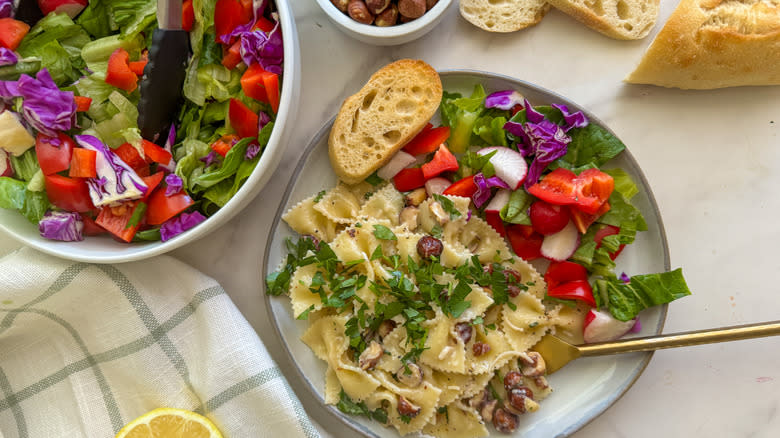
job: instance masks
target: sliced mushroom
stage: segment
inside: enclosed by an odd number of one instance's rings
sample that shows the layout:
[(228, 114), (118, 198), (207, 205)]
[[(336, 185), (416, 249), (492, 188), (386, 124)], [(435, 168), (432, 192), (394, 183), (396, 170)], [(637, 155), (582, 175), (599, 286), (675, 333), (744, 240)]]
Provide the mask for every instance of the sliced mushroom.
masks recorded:
[(546, 371), (546, 365), (544, 360), (540, 353), (531, 350), (530, 352), (520, 355), (520, 360), (524, 363), (521, 367), (521, 372), (524, 376), (531, 377), (536, 377), (544, 375)]
[(396, 377), (399, 382), (411, 388), (417, 387), (422, 383), (423, 379), (423, 373), (421, 368), (417, 364), (413, 363), (407, 363), (399, 369), (396, 373)]
[(418, 188), (408, 193), (405, 197), (405, 205), (417, 207), (427, 198), (427, 192), (425, 188)]
[(361, 369), (366, 370), (370, 370), (374, 368), (384, 353), (382, 345), (375, 341), (371, 341), (367, 347), (361, 354), (358, 361)]
[(412, 418), (416, 416), (420, 413), (421, 409), (420, 407), (416, 406), (410, 402), (404, 397), (399, 395), (398, 398), (397, 409), (400, 414), (407, 417), (412, 417)]
[(484, 422), (492, 422), (494, 413), (497, 407), (498, 401), (496, 400), (489, 400), (483, 404), (479, 412)]
[(397, 324), (394, 320), (384, 320), (379, 326), (377, 330), (377, 334), (382, 339), (388, 335), (396, 328)]
[(413, 206), (409, 206), (404, 208), (401, 212), (399, 216), (399, 222), (401, 226), (406, 228), (409, 231), (414, 231), (417, 227), (417, 218), (419, 213), (419, 209)]
[(440, 225), (444, 225), (450, 221), (450, 215), (446, 212), (444, 210), (440, 203), (436, 201), (429, 203), (429, 208), (430, 210), (436, 218)]

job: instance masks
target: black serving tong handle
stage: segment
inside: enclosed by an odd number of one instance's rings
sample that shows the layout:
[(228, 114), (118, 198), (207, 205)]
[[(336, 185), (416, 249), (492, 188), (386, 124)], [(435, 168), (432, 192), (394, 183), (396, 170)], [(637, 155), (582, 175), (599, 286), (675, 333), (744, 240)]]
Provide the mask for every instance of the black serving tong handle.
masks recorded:
[(182, 96), (182, 86), (185, 79), (187, 63), (190, 53), (189, 38), (188, 33), (181, 28), (182, 12), (181, 0), (158, 0), (158, 17), (159, 28), (154, 30), (149, 56), (140, 87), (140, 95), (138, 124), (143, 138), (161, 145), (165, 143), (170, 125), (175, 118)]

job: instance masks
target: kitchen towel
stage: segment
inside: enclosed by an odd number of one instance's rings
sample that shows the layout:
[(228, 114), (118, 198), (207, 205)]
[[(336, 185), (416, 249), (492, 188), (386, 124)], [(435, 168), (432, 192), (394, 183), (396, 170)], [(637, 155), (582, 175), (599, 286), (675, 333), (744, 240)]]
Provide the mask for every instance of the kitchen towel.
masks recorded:
[(209, 417), (226, 437), (315, 437), (319, 436), (284, 377), (255, 332), (216, 281), (169, 256), (118, 265), (98, 265), (67, 261), (46, 255), (24, 247), (0, 259), (0, 438), (101, 438), (114, 436), (127, 422), (157, 407), (173, 407), (195, 411)]

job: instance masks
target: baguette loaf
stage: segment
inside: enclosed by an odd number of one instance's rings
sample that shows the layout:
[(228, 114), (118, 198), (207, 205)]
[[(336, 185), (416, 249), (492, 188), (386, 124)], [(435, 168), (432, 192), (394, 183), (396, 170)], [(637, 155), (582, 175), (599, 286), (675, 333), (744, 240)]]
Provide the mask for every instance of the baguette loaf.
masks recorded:
[(329, 156), (333, 170), (345, 183), (352, 184), (362, 181), (382, 166), (426, 125), (438, 109), (442, 96), (442, 86), (440, 77), (434, 69), (423, 61), (405, 59), (391, 63), (375, 73), (359, 92), (344, 101), (332, 127), (329, 138)]
[(734, 86), (761, 85), (780, 85), (780, 0), (682, 0), (641, 60), (638, 66), (625, 80), (631, 83), (639, 83), (686, 89), (709, 89)]
[(656, 21), (659, 13), (659, 0), (546, 0), (556, 8), (569, 15), (591, 28), (609, 37), (622, 40), (630, 40), (641, 39), (649, 33)]
[(468, 21), (478, 27), (491, 32), (513, 32), (537, 24), (551, 7), (546, 0), (461, 0), (459, 5), (461, 15)]

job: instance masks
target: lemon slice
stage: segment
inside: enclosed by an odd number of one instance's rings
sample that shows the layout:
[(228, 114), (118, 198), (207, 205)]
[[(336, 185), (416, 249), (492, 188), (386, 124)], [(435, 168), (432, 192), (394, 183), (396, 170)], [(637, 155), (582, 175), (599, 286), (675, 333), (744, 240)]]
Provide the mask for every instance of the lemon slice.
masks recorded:
[(221, 434), (216, 427), (208, 418), (190, 411), (172, 408), (157, 408), (137, 418), (122, 428), (115, 438), (223, 438)]

